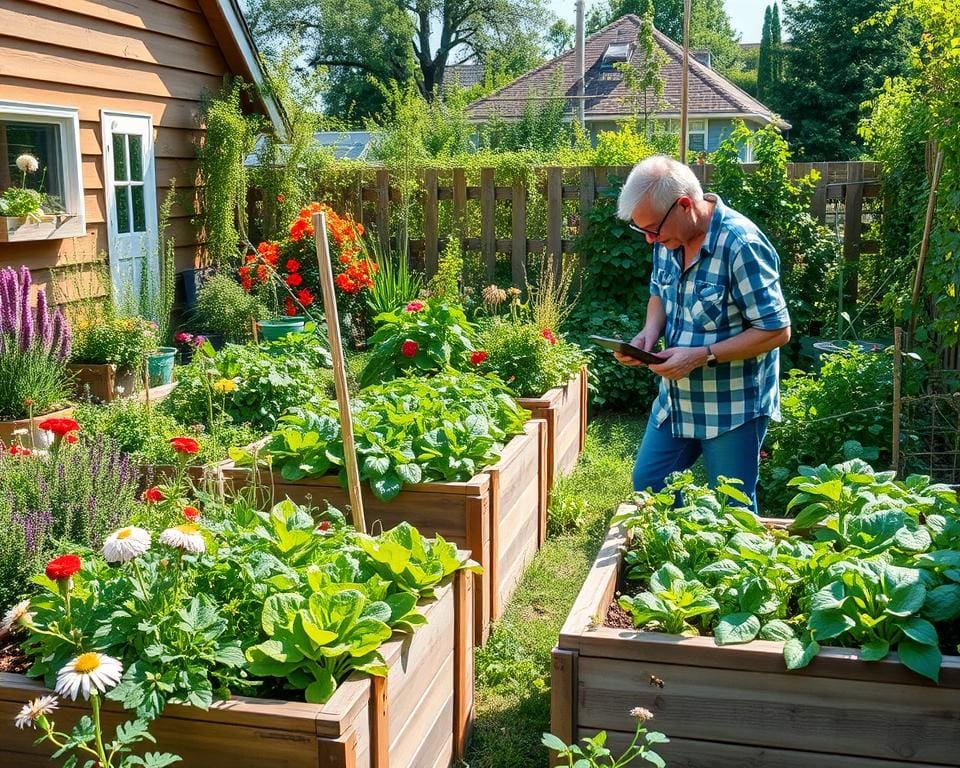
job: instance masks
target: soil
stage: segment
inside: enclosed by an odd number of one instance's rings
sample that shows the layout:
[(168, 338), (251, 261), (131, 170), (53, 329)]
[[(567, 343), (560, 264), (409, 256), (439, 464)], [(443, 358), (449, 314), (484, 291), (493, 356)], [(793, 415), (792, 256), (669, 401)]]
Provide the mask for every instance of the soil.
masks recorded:
[(30, 665), (29, 661), (25, 655), (21, 652), (19, 645), (25, 638), (22, 634), (16, 633), (0, 638), (0, 672), (9, 673), (25, 673)]
[(623, 629), (635, 629), (631, 615), (620, 606), (615, 599), (612, 600), (605, 617), (604, 626), (612, 628)]

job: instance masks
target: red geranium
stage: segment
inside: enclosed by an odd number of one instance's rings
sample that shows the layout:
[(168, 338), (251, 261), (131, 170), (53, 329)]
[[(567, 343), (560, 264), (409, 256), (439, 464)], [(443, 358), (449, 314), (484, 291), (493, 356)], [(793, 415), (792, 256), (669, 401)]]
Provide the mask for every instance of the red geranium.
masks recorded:
[(73, 444), (77, 443), (79, 439), (76, 433), (68, 433), (63, 439), (68, 443)]
[(541, 331), (541, 336), (548, 341), (551, 345), (555, 345), (557, 342), (557, 340), (551, 329), (546, 328)]
[(45, 571), (46, 576), (52, 580), (57, 581), (68, 579), (78, 572), (82, 568), (82, 563), (80, 557), (74, 554), (67, 554), (55, 558), (49, 561), (46, 566)]
[(193, 506), (188, 506), (183, 507), (183, 515), (185, 519), (189, 521), (193, 521), (197, 519), (200, 515), (199, 509)]
[(144, 491), (143, 496), (144, 501), (151, 503), (157, 503), (165, 500), (165, 497), (158, 487), (152, 487)]
[(405, 306), (405, 311), (409, 313), (413, 313), (421, 311), (424, 307), (423, 303), (419, 301), (411, 301)]
[(329, 531), (331, 526), (329, 521), (321, 521), (318, 526), (317, 530), (321, 532), (325, 532)]
[(298, 273), (292, 273), (287, 276), (286, 281), (287, 285), (291, 287), (297, 287), (301, 285), (303, 281), (303, 277)]
[(419, 346), (417, 342), (412, 340), (405, 340), (401, 347), (401, 353), (406, 357), (410, 358), (414, 357), (417, 353)]
[(290, 316), (295, 316), (298, 312), (298, 308), (293, 300), (290, 296), (284, 296), (285, 315)]
[(180, 436), (182, 437), (175, 437), (170, 439), (170, 444), (174, 451), (181, 454), (194, 455), (198, 453), (200, 447), (198, 441), (192, 438)]
[(80, 425), (75, 420), (68, 418), (49, 418), (39, 423), (39, 428), (54, 433), (54, 435), (61, 437), (69, 433), (80, 429)]
[(301, 265), (299, 261), (295, 259), (288, 259), (285, 266), (287, 271), (292, 273), (299, 271)]
[(314, 301), (314, 297), (308, 289), (304, 288), (297, 292), (297, 297), (299, 301), (304, 307), (308, 307), (312, 305)]
[(489, 355), (484, 351), (474, 351), (470, 357), (470, 362), (476, 366), (481, 364), (487, 360)]

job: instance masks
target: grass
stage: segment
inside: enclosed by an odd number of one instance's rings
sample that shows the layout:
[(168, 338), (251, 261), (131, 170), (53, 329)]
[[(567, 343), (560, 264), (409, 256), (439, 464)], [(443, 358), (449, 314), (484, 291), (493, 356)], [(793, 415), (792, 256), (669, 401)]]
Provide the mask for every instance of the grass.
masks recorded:
[(562, 625), (583, 582), (607, 529), (607, 521), (618, 504), (630, 497), (633, 458), (642, 435), (646, 417), (602, 414), (589, 425), (585, 451), (575, 472), (556, 483), (550, 509), (550, 537), (528, 569), (502, 619), (494, 627), (487, 646), (476, 653), (475, 727), (472, 742), (461, 768), (544, 768), (548, 763), (548, 752), (541, 744), (541, 734), (549, 730), (550, 706), (550, 655)]

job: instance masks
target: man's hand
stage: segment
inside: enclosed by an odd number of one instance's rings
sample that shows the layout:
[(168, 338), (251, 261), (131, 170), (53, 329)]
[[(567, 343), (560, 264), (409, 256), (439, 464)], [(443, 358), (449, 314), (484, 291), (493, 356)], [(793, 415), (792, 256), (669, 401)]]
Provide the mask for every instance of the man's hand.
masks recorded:
[[(630, 342), (631, 345), (647, 351), (652, 351), (658, 340), (660, 335), (644, 329), (634, 337)], [(647, 366), (642, 361), (616, 351), (612, 355), (622, 364), (630, 366)]]
[(676, 347), (657, 352), (660, 356), (668, 358), (666, 362), (649, 366), (651, 371), (668, 379), (677, 380), (684, 378), (693, 370), (705, 364), (707, 359), (707, 352), (705, 347)]

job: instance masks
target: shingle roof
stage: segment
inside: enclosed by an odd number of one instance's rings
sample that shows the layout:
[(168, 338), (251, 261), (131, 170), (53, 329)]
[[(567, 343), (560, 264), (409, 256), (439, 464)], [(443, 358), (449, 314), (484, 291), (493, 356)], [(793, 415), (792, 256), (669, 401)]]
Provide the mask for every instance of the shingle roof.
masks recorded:
[[(585, 42), (585, 94), (589, 97), (585, 103), (586, 119), (616, 118), (630, 113), (620, 100), (631, 95), (624, 86), (619, 71), (601, 68), (601, 60), (608, 46), (613, 43), (634, 43), (641, 24), (640, 18), (631, 14), (622, 17), (587, 38)], [(518, 78), (508, 85), (468, 106), (467, 113), (471, 119), (480, 120), (498, 115), (504, 118), (519, 117), (532, 97), (547, 97), (561, 69), (558, 93), (566, 97), (576, 97), (576, 68), (575, 51), (570, 50)], [(776, 122), (782, 129), (790, 126), (768, 108), (718, 73), (690, 57), (688, 83), (688, 115), (693, 116), (752, 116), (766, 122)], [(658, 30), (654, 30), (655, 41), (669, 59), (660, 73), (664, 81), (663, 99), (667, 104), (657, 113), (662, 116), (679, 115), (682, 69), (682, 47)], [(635, 67), (642, 62), (642, 52), (634, 47), (630, 61)], [(575, 112), (577, 100), (570, 98), (566, 104), (568, 112)]]

